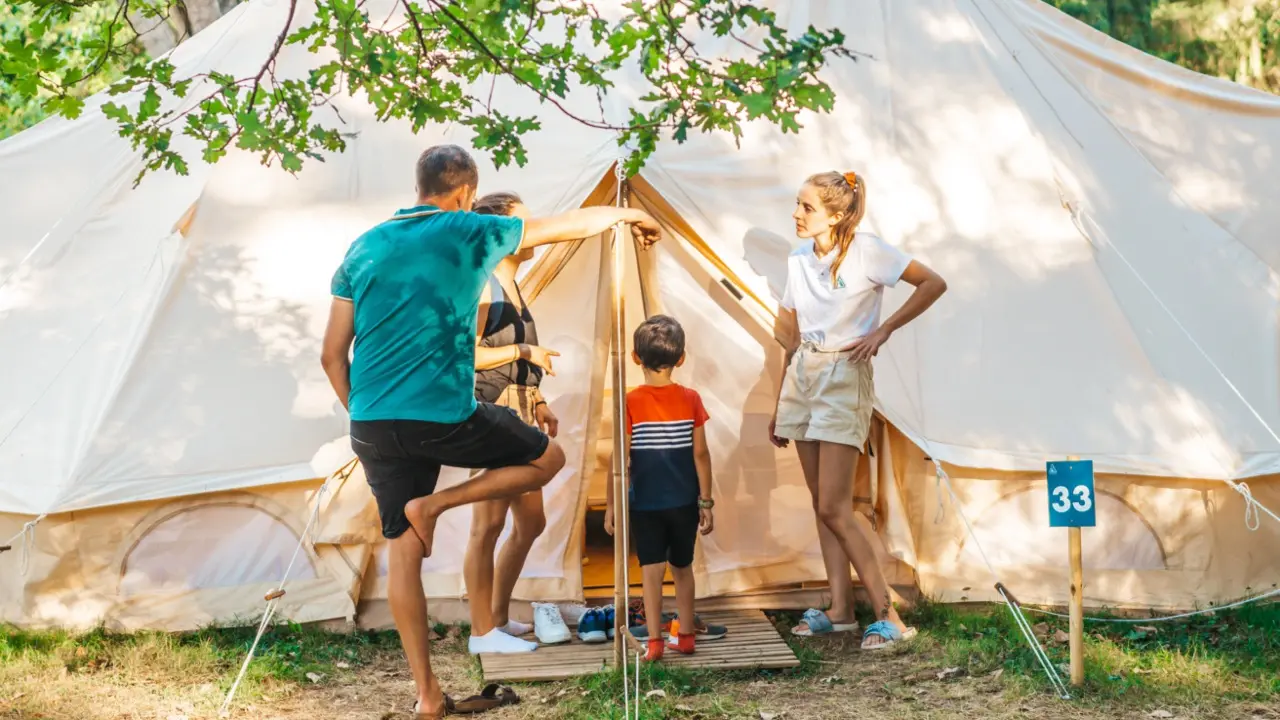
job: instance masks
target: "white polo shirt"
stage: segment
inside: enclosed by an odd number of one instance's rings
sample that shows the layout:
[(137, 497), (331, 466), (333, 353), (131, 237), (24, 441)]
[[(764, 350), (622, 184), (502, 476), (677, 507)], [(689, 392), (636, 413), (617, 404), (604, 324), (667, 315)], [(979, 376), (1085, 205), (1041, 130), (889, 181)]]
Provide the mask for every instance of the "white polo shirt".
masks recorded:
[(838, 271), (839, 281), (833, 286), (830, 270), (838, 251), (834, 249), (825, 257), (818, 257), (811, 241), (791, 253), (788, 259), (788, 276), (780, 306), (796, 312), (802, 341), (814, 343), (823, 350), (840, 350), (873, 331), (880, 326), (883, 288), (896, 286), (912, 257), (871, 233), (858, 232)]

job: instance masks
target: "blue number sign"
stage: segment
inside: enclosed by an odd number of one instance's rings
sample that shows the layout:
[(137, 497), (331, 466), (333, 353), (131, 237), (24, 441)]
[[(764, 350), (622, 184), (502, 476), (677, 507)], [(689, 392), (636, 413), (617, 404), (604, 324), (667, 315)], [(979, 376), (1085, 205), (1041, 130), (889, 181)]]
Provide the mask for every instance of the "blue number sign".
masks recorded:
[(1096, 517), (1093, 466), (1092, 461), (1085, 461), (1056, 461), (1047, 463), (1049, 514), (1050, 527), (1095, 527)]

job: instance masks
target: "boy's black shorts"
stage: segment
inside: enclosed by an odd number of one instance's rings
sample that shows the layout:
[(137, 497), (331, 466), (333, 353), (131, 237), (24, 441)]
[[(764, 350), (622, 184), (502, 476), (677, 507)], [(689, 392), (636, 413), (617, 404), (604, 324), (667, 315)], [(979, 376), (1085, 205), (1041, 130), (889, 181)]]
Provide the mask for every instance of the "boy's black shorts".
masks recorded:
[(674, 568), (684, 568), (692, 565), (700, 517), (699, 510), (696, 504), (674, 508), (650, 511), (642, 510), (631, 510), (631, 532), (640, 566), (667, 562)]
[(511, 408), (479, 402), (474, 414), (461, 423), (447, 424), (408, 420), (351, 421), (351, 446), (364, 468), (367, 480), (378, 507), (384, 538), (394, 539), (410, 528), (404, 510), (408, 501), (434, 493), (442, 466), (475, 469), (490, 469), (529, 464), (544, 455), (550, 439), (537, 428), (526, 424)]

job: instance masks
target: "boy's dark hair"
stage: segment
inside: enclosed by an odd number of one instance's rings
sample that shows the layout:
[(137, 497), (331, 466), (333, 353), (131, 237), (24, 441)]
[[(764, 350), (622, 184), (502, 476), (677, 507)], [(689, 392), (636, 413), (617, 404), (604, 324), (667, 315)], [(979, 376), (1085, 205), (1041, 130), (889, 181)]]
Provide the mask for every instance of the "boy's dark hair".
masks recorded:
[(634, 349), (643, 366), (650, 371), (660, 371), (675, 367), (685, 352), (685, 334), (683, 328), (674, 318), (664, 315), (656, 315), (647, 319), (635, 330), (633, 338)]
[(519, 195), (513, 192), (502, 191), (487, 194), (474, 202), (472, 210), (476, 214), (510, 216), (515, 206), (524, 203)]
[(448, 194), (463, 186), (478, 187), (478, 170), (474, 160), (467, 151), (456, 145), (439, 145), (429, 148), (421, 154), (416, 165), (416, 179), (418, 192), (423, 198)]

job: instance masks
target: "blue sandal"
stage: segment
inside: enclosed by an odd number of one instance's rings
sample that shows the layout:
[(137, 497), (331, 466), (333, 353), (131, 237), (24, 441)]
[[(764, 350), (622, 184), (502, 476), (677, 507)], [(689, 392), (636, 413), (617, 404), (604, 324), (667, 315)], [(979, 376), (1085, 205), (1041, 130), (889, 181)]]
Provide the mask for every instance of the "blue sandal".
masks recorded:
[[(909, 628), (904, 632), (898, 629), (897, 625), (891, 622), (882, 620), (874, 623), (868, 627), (864, 633), (861, 648), (865, 650), (876, 650), (888, 647), (898, 642), (908, 640), (916, 636), (917, 632), (915, 628)], [(867, 639), (873, 636), (881, 637), (885, 642), (874, 645), (867, 645)]]
[(811, 608), (803, 614), (802, 619), (806, 626), (804, 629), (793, 629), (791, 634), (802, 637), (811, 637), (840, 632), (852, 632), (858, 629), (858, 623), (833, 623), (823, 611)]

